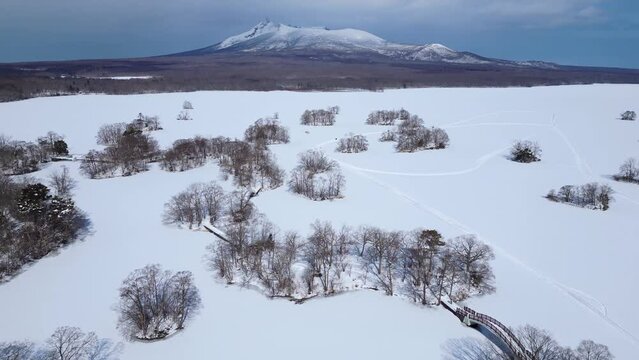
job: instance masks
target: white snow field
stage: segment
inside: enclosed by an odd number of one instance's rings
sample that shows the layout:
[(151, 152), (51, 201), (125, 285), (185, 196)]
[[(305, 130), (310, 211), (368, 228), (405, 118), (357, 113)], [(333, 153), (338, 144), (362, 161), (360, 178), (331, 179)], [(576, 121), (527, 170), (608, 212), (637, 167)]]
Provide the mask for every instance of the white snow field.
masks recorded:
[[(318, 203), (290, 193), (285, 187), (259, 194), (254, 203), (281, 229), (307, 233), (315, 218), (353, 226), (368, 224), (391, 229), (435, 228), (448, 237), (472, 232), (495, 248), (496, 294), (467, 301), (468, 305), (513, 327), (528, 323), (550, 330), (561, 344), (574, 347), (583, 338), (606, 344), (618, 359), (635, 359), (639, 348), (639, 313), (633, 308), (639, 295), (639, 273), (635, 264), (639, 255), (639, 186), (609, 180), (626, 158), (639, 156), (639, 122), (615, 120), (623, 110), (639, 110), (639, 86), (617, 85), (495, 89), (421, 89), (372, 92), (295, 93), (291, 92), (205, 92), (120, 96), (91, 95), (36, 99), (0, 104), (0, 132), (17, 139), (32, 140), (50, 130), (64, 134), (72, 152), (80, 155), (95, 147), (96, 130), (103, 124), (132, 120), (139, 112), (160, 117), (164, 130), (152, 133), (164, 148), (177, 139), (194, 136), (242, 136), (244, 129), (257, 119), (278, 112), (282, 122), (291, 129), (291, 144), (272, 146), (280, 165), (289, 172), (296, 164), (297, 153), (317, 146), (341, 162), (346, 178), (345, 199)], [(442, 309), (422, 308), (404, 300), (365, 290), (297, 305), (283, 300), (270, 300), (255, 291), (221, 285), (207, 268), (205, 246), (216, 240), (209, 234), (162, 225), (163, 203), (193, 182), (220, 180), (216, 164), (180, 173), (163, 172), (155, 164), (150, 171), (134, 176), (92, 181), (78, 174), (78, 162), (66, 163), (80, 182), (75, 192), (78, 206), (87, 212), (93, 223), (93, 235), (35, 263), (8, 283), (0, 285), (0, 341), (27, 339), (42, 342), (60, 325), (77, 326), (115, 340), (123, 340), (116, 328), (117, 314), (113, 311), (121, 281), (133, 270), (155, 262), (167, 269), (193, 271), (204, 306), (185, 330), (163, 341), (148, 343), (126, 343), (121, 359), (330, 359), (440, 358), (446, 339), (478, 335)], [(378, 143), (377, 136), (388, 128), (363, 124), (370, 110), (403, 108), (424, 118), (425, 123), (446, 128), (452, 141), (448, 149), (407, 154), (394, 152), (391, 143)], [(614, 203), (607, 212), (589, 210), (549, 201), (542, 197), (552, 188), (594, 181), (608, 183), (616, 191)], [(505, 158), (514, 139), (538, 140), (543, 150), (541, 163), (519, 164)], [(311, 127), (298, 125), (303, 110), (335, 105), (341, 108), (335, 127)], [(334, 140), (349, 132), (369, 134), (370, 151), (357, 154), (334, 153)], [(193, 102), (193, 121), (175, 121), (184, 99)], [(51, 164), (33, 176), (43, 178), (60, 164)]]

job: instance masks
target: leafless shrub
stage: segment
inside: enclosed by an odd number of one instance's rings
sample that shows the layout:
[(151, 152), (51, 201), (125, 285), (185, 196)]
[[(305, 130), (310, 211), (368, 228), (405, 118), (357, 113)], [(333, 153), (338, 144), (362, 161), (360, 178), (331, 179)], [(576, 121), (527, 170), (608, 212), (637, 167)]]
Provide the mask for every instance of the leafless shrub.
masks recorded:
[(183, 110), (178, 114), (176, 119), (179, 121), (186, 121), (193, 120), (190, 114), (189, 110)]
[(634, 111), (625, 111), (620, 115), (620, 119), (623, 120), (627, 120), (632, 121), (636, 120), (636, 112)]
[(193, 106), (191, 102), (186, 100), (185, 100), (182, 107), (185, 110), (192, 110), (193, 108)]
[(537, 142), (526, 140), (519, 140), (514, 143), (511, 149), (510, 159), (517, 162), (528, 163), (533, 162), (540, 161), (540, 158), (542, 150)]

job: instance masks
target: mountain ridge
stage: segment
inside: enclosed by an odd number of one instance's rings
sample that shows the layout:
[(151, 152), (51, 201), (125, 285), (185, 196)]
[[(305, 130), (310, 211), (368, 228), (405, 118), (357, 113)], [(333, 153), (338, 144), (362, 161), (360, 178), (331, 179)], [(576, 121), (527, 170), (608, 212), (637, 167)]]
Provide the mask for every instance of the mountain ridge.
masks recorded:
[(331, 29), (324, 27), (301, 27), (281, 24), (268, 21), (263, 21), (243, 33), (231, 36), (218, 43), (202, 48), (190, 51), (173, 54), (171, 56), (191, 56), (224, 53), (245, 53), (279, 55), (305, 55), (309, 56), (329, 54), (337, 58), (349, 58), (358, 57), (364, 59), (368, 57), (380, 57), (392, 60), (415, 62), (460, 64), (491, 65), (544, 68), (555, 68), (559, 65), (548, 62), (540, 61), (515, 61), (489, 58), (465, 51), (457, 51), (438, 43), (430, 43), (419, 45), (393, 43), (366, 31), (352, 28), (336, 29)]

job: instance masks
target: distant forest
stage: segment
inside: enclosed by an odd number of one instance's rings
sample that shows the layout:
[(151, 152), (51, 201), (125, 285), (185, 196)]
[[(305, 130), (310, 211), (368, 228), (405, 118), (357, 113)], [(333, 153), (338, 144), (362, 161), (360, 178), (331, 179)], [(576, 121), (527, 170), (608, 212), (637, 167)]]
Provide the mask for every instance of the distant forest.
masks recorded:
[[(440, 87), (501, 87), (601, 83), (639, 83), (639, 70), (577, 67), (562, 66), (556, 69), (501, 67), (473, 64), (444, 64), (352, 59), (327, 55), (320, 58), (311, 58), (303, 56), (268, 56), (219, 54), (215, 55), (175, 57), (169, 56), (137, 59), (101, 60), (0, 64), (0, 101), (5, 102), (44, 96), (54, 96), (90, 93), (121, 94), (175, 92), (205, 90), (252, 90), (257, 91), (286, 90), (297, 91), (354, 89), (377, 90), (393, 88)], [(149, 76), (150, 78), (125, 80), (109, 79), (116, 76)]]

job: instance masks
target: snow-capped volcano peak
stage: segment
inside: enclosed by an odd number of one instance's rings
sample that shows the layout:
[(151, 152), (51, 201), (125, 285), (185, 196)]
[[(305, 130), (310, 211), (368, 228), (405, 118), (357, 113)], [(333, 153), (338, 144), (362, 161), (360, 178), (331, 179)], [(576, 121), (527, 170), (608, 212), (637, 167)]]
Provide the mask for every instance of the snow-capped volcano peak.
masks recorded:
[(351, 48), (367, 48), (381, 46), (387, 42), (383, 39), (364, 31), (353, 29), (330, 30), (326, 28), (314, 27), (301, 28), (267, 21), (261, 22), (251, 29), (241, 34), (229, 37), (214, 47), (218, 50), (222, 50), (234, 47), (241, 51), (248, 51), (298, 49), (320, 49), (331, 50)]
[[(334, 30), (323, 27), (299, 27), (281, 24), (268, 21), (262, 21), (247, 31), (230, 37), (215, 45), (205, 48), (178, 55), (202, 55), (214, 53), (266, 53), (279, 56), (300, 55), (316, 58), (329, 56), (335, 58), (355, 58), (369, 61), (375, 58), (384, 60), (438, 63), (481, 64), (491, 64), (511, 66), (542, 66), (529, 63), (490, 59), (466, 52), (458, 52), (441, 44), (435, 43), (423, 45), (413, 45), (393, 43), (365, 31), (347, 28)], [(539, 63), (547, 67), (552, 64)]]

